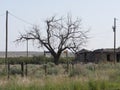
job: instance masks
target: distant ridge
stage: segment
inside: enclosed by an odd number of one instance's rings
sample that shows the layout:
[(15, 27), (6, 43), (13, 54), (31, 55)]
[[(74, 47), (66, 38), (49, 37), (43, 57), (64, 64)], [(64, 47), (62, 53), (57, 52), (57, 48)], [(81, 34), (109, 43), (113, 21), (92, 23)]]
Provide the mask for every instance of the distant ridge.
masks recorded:
[[(27, 56), (27, 52), (25, 51), (9, 51), (8, 53), (8, 57), (26, 57)], [(44, 53), (43, 52), (33, 51), (29, 51), (28, 54), (29, 57), (36, 56), (44, 55)], [(5, 52), (3, 51), (0, 52), (0, 57), (4, 58), (5, 56)]]
[[(8, 53), (8, 57), (26, 57), (27, 56), (27, 52), (25, 51), (9, 51)], [(28, 53), (28, 57), (39, 56), (43, 56), (44, 54), (44, 52), (33, 51), (29, 51)], [(0, 51), (0, 57), (3, 58), (5, 57), (5, 52), (4, 51)], [(74, 57), (74, 55), (73, 54), (69, 52), (68, 55), (68, 57)], [(52, 55), (50, 53), (46, 53), (46, 56), (49, 57)], [(66, 54), (64, 53), (62, 53), (61, 57), (66, 57)]]

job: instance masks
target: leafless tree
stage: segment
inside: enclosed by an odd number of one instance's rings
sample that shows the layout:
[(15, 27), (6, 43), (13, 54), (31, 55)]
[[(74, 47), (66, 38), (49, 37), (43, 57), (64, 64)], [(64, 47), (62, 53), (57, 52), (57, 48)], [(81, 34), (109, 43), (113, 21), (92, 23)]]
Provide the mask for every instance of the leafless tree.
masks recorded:
[(63, 51), (67, 49), (72, 50), (70, 51), (75, 52), (79, 50), (80, 50), (81, 47), (86, 43), (87, 39), (87, 32), (89, 31), (86, 31), (82, 30), (81, 24), (81, 20), (77, 18), (76, 20), (73, 20), (71, 16), (68, 15), (66, 18), (58, 18), (57, 20), (55, 16), (54, 16), (50, 18), (45, 21), (46, 27), (44, 30), (45, 34), (43, 37), (43, 33), (39, 32), (42, 30), (36, 26), (32, 28), (29, 32), (27, 32), (24, 34), (20, 34), (20, 35), (17, 39), (16, 41), (20, 41), (29, 40), (38, 41), (40, 46), (47, 48), (53, 57), (54, 59), (54, 63), (57, 64), (58, 64), (60, 56)]

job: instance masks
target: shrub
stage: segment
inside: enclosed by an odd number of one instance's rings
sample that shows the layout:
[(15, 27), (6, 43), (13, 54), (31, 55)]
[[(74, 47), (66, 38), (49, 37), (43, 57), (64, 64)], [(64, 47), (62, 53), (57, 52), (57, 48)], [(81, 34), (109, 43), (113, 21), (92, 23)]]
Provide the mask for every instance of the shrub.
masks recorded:
[(5, 68), (1, 67), (0, 68), (1, 68), (0, 71), (0, 75), (2, 76), (6, 75), (6, 68), (4, 67)]
[(95, 71), (96, 68), (94, 64), (92, 63), (90, 63), (86, 65), (86, 68), (91, 71)]
[(55, 64), (51, 62), (47, 63), (48, 68), (55, 67)]
[(10, 74), (14, 75), (17, 74), (21, 74), (23, 72), (21, 70), (16, 67), (12, 67), (11, 69), (10, 67)]
[(47, 74), (50, 75), (57, 75), (58, 73), (58, 69), (55, 67), (51, 67), (53, 68), (48, 68), (47, 70)]
[(58, 69), (55, 65), (54, 63), (50, 62), (46, 64), (41, 65), (43, 66), (42, 67), (48, 75), (54, 75), (52, 74), (57, 75), (58, 73)]
[(81, 76), (79, 75), (83, 76), (87, 76), (88, 74), (88, 70), (83, 66), (77, 66), (73, 68), (70, 72), (69, 76), (71, 77), (76, 76)]
[(67, 63), (67, 62), (71, 63), (74, 59), (73, 57), (62, 57), (59, 59), (59, 63)]

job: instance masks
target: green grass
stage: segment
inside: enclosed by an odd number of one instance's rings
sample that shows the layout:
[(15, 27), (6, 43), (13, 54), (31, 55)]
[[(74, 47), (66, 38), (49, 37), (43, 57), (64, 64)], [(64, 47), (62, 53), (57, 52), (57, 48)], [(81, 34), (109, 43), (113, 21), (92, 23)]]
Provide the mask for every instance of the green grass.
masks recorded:
[[(102, 80), (89, 80), (84, 82), (84, 80), (82, 83), (82, 81), (65, 78), (62, 78), (62, 80), (59, 80), (59, 78), (56, 78), (60, 81), (56, 81), (56, 80), (51, 78), (45, 79), (45, 80), (41, 82), (41, 80), (37, 79), (39, 80), (33, 79), (35, 80), (30, 80), (30, 79), (25, 81), (25, 77), (24, 79), (22, 78), (21, 77), (21, 82), (17, 77), (18, 81), (16, 80), (10, 80), (5, 82), (4, 85), (0, 86), (0, 90), (119, 90), (120, 88), (120, 84), (115, 82), (111, 82)], [(53, 81), (50, 80), (52, 79)]]
[[(51, 63), (47, 65), (47, 76), (45, 76), (44, 69), (44, 65), (28, 65), (28, 77), (26, 77), (22, 78), (20, 74), (18, 73), (10, 75), (10, 79), (8, 81), (5, 74), (0, 74), (0, 90), (120, 90), (120, 65), (118, 62), (116, 65), (112, 64), (84, 64), (86, 65), (80, 64), (76, 64), (74, 67), (74, 68), (69, 67), (69, 72), (67, 73), (64, 72), (66, 68), (65, 69), (65, 65), (61, 65), (55, 66), (55, 65)], [(12, 68), (14, 72), (16, 71), (13, 69), (17, 68), (16, 70), (20, 70), (20, 66), (18, 65), (14, 65), (10, 67)], [(3, 65), (1, 66), (0, 67), (0, 72), (4, 71)]]

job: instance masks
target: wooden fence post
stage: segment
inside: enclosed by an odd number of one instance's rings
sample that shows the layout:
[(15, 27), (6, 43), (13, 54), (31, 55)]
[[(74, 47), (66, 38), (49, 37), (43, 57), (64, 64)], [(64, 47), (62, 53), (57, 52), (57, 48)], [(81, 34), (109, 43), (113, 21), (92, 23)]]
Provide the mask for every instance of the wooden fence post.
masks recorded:
[(26, 61), (26, 66), (25, 73), (26, 77), (28, 74), (28, 70), (27, 63)]
[(24, 63), (22, 61), (21, 66), (21, 76), (24, 77)]

